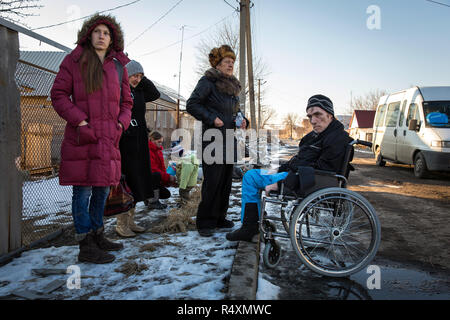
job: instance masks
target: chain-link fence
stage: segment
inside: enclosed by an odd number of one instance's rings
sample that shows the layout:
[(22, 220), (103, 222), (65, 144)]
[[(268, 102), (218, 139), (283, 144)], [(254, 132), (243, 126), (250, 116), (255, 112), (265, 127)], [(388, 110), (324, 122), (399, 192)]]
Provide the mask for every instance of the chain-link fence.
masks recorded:
[(60, 149), (64, 133), (65, 121), (59, 117), (53, 109), (49, 95), (57, 72), (39, 66), (29, 62), (34, 59), (42, 65), (48, 64), (52, 56), (51, 52), (21, 52), (16, 73), (16, 82), (20, 92), (21, 122), (21, 157), (17, 164), (25, 176), (23, 187), (22, 245), (26, 245), (45, 236), (57, 230), (64, 225), (72, 223), (71, 214), (71, 199), (72, 191), (70, 187), (63, 187), (59, 185), (57, 176), (60, 160)]
[(59, 186), (58, 174), (60, 159), (60, 149), (64, 134), (65, 122), (54, 110), (50, 98), (50, 92), (60, 64), (70, 49), (16, 25), (8, 24), (7, 27), (19, 32), (19, 43), (22, 48), (22, 39), (42, 41), (50, 45), (48, 51), (21, 51), (16, 69), (15, 80), (20, 93), (21, 129), (21, 152), (20, 157), (16, 159), (16, 166), (24, 176), (22, 189), (23, 195), (22, 224), (22, 246), (27, 246), (33, 242), (59, 230), (63, 227), (72, 224), (71, 211), (72, 188)]

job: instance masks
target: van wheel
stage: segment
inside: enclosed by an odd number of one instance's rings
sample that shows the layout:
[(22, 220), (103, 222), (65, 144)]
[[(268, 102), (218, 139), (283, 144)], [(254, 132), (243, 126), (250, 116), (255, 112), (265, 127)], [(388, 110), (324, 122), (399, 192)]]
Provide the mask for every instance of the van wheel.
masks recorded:
[(380, 148), (377, 148), (376, 151), (375, 155), (376, 161), (376, 165), (382, 167), (384, 167), (386, 165), (386, 161), (383, 158), (381, 154), (381, 152)]
[(415, 157), (414, 162), (414, 175), (419, 178), (426, 178), (428, 175), (429, 171), (428, 171), (426, 163), (425, 158), (421, 152), (418, 152)]

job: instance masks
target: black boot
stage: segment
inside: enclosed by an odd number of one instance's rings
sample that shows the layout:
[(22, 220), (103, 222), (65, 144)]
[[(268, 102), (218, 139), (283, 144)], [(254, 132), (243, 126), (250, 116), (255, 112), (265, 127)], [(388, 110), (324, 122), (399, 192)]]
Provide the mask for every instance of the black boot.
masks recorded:
[(257, 203), (246, 203), (245, 208), (244, 214), (243, 223), (241, 228), (231, 233), (226, 234), (226, 239), (230, 241), (243, 241), (252, 242), (252, 238), (259, 233), (259, 226), (258, 221), (259, 219)]
[(104, 229), (103, 227), (94, 232), (94, 239), (97, 245), (101, 250), (108, 251), (117, 251), (123, 249), (123, 244), (119, 243), (116, 243), (112, 242), (105, 238), (104, 233)]
[(100, 249), (97, 244), (92, 233), (90, 233), (85, 236), (85, 238), (79, 241), (79, 247), (80, 249), (78, 257), (78, 262), (86, 262), (98, 264), (102, 264), (111, 262), (115, 260), (115, 256), (108, 253)]

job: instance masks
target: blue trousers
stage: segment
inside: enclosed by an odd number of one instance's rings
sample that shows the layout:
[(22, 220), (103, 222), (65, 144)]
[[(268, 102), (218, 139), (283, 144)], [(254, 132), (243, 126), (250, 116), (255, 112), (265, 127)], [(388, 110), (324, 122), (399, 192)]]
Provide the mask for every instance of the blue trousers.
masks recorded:
[(72, 217), (73, 215), (75, 229), (77, 234), (85, 234), (91, 231), (95, 231), (103, 227), (103, 214), (106, 201), (109, 193), (110, 187), (100, 187), (78, 186), (73, 186), (72, 209)]
[(254, 169), (250, 170), (244, 175), (242, 184), (241, 207), (241, 220), (242, 222), (244, 217), (245, 211), (245, 207), (246, 203), (257, 203), (259, 216), (261, 212), (260, 191), (262, 190), (267, 186), (275, 183), (286, 178), (289, 172), (284, 172), (273, 174), (268, 174), (268, 170)]

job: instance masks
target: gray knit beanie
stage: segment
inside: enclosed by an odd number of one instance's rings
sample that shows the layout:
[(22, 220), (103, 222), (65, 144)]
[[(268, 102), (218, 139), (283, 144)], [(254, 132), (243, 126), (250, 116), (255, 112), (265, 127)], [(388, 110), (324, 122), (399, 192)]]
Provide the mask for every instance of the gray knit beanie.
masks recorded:
[(142, 65), (138, 62), (134, 60), (131, 60), (126, 66), (128, 72), (128, 76), (130, 77), (135, 74), (140, 73), (144, 74), (144, 71)]
[(334, 116), (334, 109), (332, 101), (327, 97), (323, 95), (313, 95), (308, 101), (307, 107), (306, 110), (307, 110), (312, 107), (318, 107), (322, 109), (330, 114)]

